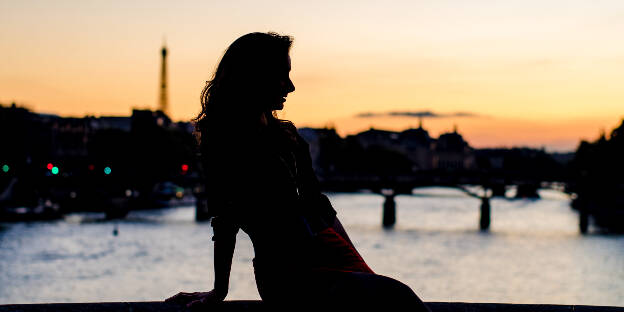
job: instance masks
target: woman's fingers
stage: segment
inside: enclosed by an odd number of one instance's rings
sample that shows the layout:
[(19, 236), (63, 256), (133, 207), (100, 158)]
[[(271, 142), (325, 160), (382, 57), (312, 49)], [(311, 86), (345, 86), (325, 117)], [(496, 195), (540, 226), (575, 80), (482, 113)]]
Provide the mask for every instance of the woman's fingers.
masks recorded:
[(184, 303), (186, 303), (195, 299), (196, 297), (196, 293), (191, 293), (181, 292), (171, 297), (166, 299), (165, 302)]
[(195, 300), (192, 301), (187, 304), (187, 308), (191, 308), (191, 310), (193, 310), (207, 306), (215, 304), (220, 301), (222, 301), (217, 298), (215, 293), (211, 291), (211, 292), (204, 293)]
[(195, 292), (191, 293), (181, 292), (165, 300), (165, 302), (175, 303), (180, 304), (185, 304), (189, 308), (193, 310), (222, 301), (225, 296), (221, 297), (220, 298), (214, 290), (209, 292)]

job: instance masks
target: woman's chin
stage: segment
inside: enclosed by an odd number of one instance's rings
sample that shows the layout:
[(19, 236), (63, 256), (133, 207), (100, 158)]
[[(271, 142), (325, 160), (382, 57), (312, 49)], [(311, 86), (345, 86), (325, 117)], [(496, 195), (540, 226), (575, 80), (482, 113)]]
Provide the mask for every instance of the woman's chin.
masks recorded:
[(273, 105), (272, 110), (282, 110), (284, 108), (284, 104), (282, 103), (277, 103)]

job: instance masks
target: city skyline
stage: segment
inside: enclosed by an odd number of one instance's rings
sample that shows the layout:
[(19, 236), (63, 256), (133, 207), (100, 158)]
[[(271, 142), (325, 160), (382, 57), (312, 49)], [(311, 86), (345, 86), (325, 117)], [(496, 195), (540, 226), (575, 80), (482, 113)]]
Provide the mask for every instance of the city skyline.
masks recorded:
[(176, 4), (161, 2), (88, 2), (1, 1), (0, 36), (5, 43), (0, 53), (3, 64), (0, 73), (0, 103), (16, 102), (37, 112), (79, 117), (85, 115), (128, 115), (133, 108), (157, 108), (160, 50), (164, 34), (167, 38), (170, 110), (173, 120), (190, 120), (199, 110), (199, 93), (226, 47), (237, 37), (250, 31), (276, 31), (294, 36), (292, 79), (298, 89), (288, 97), (285, 110), (279, 116), (293, 121), (298, 126), (320, 127), (333, 125), (341, 135), (357, 133), (371, 127), (395, 131), (418, 126), (418, 118), (408, 114), (389, 114), (393, 112), (432, 112), (438, 116), (425, 116), (424, 125), (435, 137), (456, 127), (474, 147), (521, 146), (544, 147), (550, 150), (574, 150), (581, 139), (594, 140), (601, 131), (609, 133), (624, 116), (624, 94), (618, 84), (622, 77), (624, 44), (614, 39), (624, 28), (624, 4), (615, 1), (585, 2), (553, 1), (543, 3), (532, 1), (497, 3), (476, 0), (466, 4), (453, 1), (383, 4), (375, 2), (355, 2), (306, 4), (277, 1), (261, 4), (243, 1), (230, 4), (213, 4), (192, 1)]

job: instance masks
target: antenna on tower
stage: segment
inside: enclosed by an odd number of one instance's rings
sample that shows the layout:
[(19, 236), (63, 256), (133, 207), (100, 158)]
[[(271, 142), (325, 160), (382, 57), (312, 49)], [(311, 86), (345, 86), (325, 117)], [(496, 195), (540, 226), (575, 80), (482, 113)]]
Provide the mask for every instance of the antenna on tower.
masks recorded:
[(159, 104), (158, 109), (164, 113), (164, 114), (169, 115), (168, 106), (167, 78), (167, 64), (166, 60), (167, 52), (166, 39), (163, 35), (163, 45), (161, 51), (162, 58), (161, 65), (160, 85), (159, 92), (160, 92), (159, 99)]

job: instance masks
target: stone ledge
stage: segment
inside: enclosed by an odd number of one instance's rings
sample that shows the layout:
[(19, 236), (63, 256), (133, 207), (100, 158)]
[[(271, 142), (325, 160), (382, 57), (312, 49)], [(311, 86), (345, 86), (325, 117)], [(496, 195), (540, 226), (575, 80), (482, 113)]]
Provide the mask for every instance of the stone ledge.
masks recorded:
[[(186, 311), (185, 307), (175, 304), (160, 302), (104, 302), (102, 303), (60, 303), (38, 304), (20, 304), (0, 305), (0, 312), (46, 312), (50, 311), (67, 312), (112, 312), (116, 311), (123, 312), (171, 312)], [(600, 306), (570, 305), (528, 304), (477, 303), (447, 302), (428, 302), (427, 305), (433, 312), (498, 312), (502, 311), (509, 312), (624, 312), (624, 307)], [(236, 300), (234, 301), (227, 301), (208, 310), (211, 311), (225, 311), (229, 312), (248, 311), (267, 311), (261, 301), (249, 300)]]

